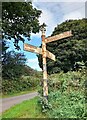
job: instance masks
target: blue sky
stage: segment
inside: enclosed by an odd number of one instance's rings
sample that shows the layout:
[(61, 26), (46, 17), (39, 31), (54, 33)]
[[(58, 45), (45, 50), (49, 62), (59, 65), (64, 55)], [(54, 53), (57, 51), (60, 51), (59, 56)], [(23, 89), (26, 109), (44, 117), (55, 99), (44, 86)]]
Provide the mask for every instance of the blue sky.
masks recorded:
[[(34, 7), (41, 10), (42, 12), (41, 17), (39, 19), (40, 24), (42, 24), (44, 21), (47, 25), (46, 32), (46, 37), (51, 35), (52, 33), (52, 32), (57, 25), (58, 24), (60, 24), (66, 20), (71, 19), (80, 19), (85, 17), (85, 0), (80, 0), (80, 2), (77, 0), (45, 0), (47, 1), (43, 0), (33, 0), (33, 7)], [(38, 60), (36, 55), (35, 53), (27, 52), (23, 50), (23, 43), (21, 42), (19, 43), (21, 47), (21, 51), (18, 52), (24, 52), (24, 53), (26, 56), (27, 60), (26, 64), (32, 68), (37, 70), (41, 71), (41, 70), (38, 64)], [(38, 46), (38, 48), (41, 44), (41, 31), (40, 33), (34, 34), (32, 32), (31, 37), (31, 41), (27, 41), (26, 39), (26, 43), (36, 46)], [(10, 46), (11, 46), (9, 50), (14, 50), (14, 46), (13, 46), (12, 42), (8, 41), (10, 42)]]

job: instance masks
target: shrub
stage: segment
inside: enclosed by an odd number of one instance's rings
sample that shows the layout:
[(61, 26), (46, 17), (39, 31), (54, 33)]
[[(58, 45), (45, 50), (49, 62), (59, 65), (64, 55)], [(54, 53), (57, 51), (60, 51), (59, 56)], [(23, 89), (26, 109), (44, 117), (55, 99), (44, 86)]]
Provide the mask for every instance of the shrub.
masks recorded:
[(39, 85), (39, 82), (40, 78), (39, 77), (31, 76), (25, 76), (23, 77), (19, 78), (21, 79), (9, 80), (2, 80), (2, 93), (5, 94), (9, 94), (22, 91), (26, 91), (32, 89), (33, 89)]
[(84, 81), (85, 81), (87, 77), (85, 73), (84, 72), (84, 71), (73, 72), (71, 71), (66, 73), (60, 72), (62, 73), (54, 74), (49, 76), (49, 90), (48, 103), (46, 103), (42, 97), (40, 100), (40, 102), (42, 106), (42, 110), (51, 118), (81, 118), (87, 117), (87, 115), (85, 111), (85, 104), (86, 100), (85, 102), (86, 95), (84, 95), (84, 90), (86, 85), (86, 81), (84, 85)]

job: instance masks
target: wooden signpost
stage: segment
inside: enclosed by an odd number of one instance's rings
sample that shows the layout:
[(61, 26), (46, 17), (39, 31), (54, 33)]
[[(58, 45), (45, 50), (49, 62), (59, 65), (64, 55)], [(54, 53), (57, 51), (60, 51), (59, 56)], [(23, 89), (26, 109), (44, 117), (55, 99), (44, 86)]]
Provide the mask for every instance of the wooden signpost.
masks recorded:
[(46, 57), (47, 57), (55, 61), (55, 55), (50, 52), (47, 50), (46, 49), (46, 43), (52, 42), (58, 40), (72, 36), (72, 35), (71, 31), (68, 31), (54, 36), (45, 38), (45, 33), (46, 29), (44, 28), (44, 24), (42, 28), (41, 27), (42, 34), (41, 39), (42, 37), (42, 48), (41, 48), (27, 44), (24, 44), (24, 49), (25, 51), (29, 51), (34, 53), (41, 54), (43, 59), (43, 95), (47, 100), (48, 98), (48, 87), (47, 82), (48, 84), (47, 80), (48, 82), (47, 76), (47, 72), (46, 61)]
[[(41, 54), (42, 56), (42, 48), (37, 47), (29, 44), (24, 44), (24, 49), (25, 51), (29, 51), (37, 54)], [(50, 52), (47, 50), (46, 51), (46, 56), (51, 59), (55, 61), (55, 55)]]

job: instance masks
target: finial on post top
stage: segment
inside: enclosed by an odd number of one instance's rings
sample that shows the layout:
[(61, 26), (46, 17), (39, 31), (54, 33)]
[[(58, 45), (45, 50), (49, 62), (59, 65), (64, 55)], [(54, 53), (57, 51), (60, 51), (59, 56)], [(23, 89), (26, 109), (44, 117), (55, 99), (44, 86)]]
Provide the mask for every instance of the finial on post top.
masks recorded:
[(44, 23), (40, 26), (40, 29), (42, 33), (42, 35), (45, 35), (46, 28), (44, 27), (48, 26)]

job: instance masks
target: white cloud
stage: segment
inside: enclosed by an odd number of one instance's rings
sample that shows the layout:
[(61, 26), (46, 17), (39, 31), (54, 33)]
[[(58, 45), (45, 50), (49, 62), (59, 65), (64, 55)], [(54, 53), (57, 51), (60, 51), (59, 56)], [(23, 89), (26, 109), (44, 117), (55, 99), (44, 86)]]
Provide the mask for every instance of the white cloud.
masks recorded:
[(34, 38), (38, 38), (36, 39), (40, 38), (41, 35), (40, 32), (35, 34), (33, 33), (31, 33), (31, 40)]
[(37, 62), (37, 58), (31, 58), (33, 59), (28, 59), (27, 62), (29, 63), (33, 63)]
[(33, 59), (28, 59), (27, 61), (27, 65), (34, 69), (35, 69), (39, 71), (41, 71), (41, 69), (39, 67), (38, 63), (38, 59), (36, 58), (31, 58)]
[(46, 35), (49, 35), (54, 28), (54, 27), (56, 24), (55, 23), (53, 13), (52, 15), (51, 11), (48, 10), (47, 12), (47, 9), (43, 9), (41, 17), (39, 18), (40, 24), (46, 23), (47, 27), (47, 28), (46, 32), (47, 30)]
[[(36, 8), (42, 10), (42, 13), (40, 18), (39, 19), (41, 25), (44, 21), (47, 25), (46, 32), (47, 37), (48, 36), (52, 34), (52, 32), (57, 25), (58, 24), (59, 24), (63, 22), (68, 19), (79, 19), (85, 17), (85, 5), (84, 1), (86, 0), (83, 0), (83, 2), (76, 2), (79, 0), (71, 1), (73, 0), (66, 2), (66, 0), (63, 2), (61, 1), (63, 0), (54, 2), (55, 0), (53, 1), (54, 0), (50, 0), (50, 2), (43, 0), (45, 1), (35, 2), (33, 4), (35, 8), (36, 5)], [(42, 34), (38, 34), (38, 38), (39, 36), (40, 35)]]
[(78, 12), (69, 13), (71, 14), (64, 15), (63, 20), (64, 18), (64, 21), (68, 19), (68, 20), (71, 19), (82, 19), (80, 18), (84, 17), (81, 13), (77, 11)]
[[(55, 26), (56, 26), (56, 22), (55, 22), (57, 14), (56, 15), (54, 18), (55, 13), (59, 10), (59, 5), (58, 4), (60, 3), (55, 3), (49, 2), (51, 3), (47, 3), (39, 2), (41, 3), (37, 2), (34, 2), (33, 4), (34, 8), (36, 5), (36, 8), (41, 10), (42, 12), (41, 17), (39, 19), (40, 24), (46, 23), (47, 26), (46, 31), (46, 35), (49, 36), (52, 32), (53, 31)], [(38, 33), (38, 35), (39, 35), (39, 34)]]
[[(73, 19), (81, 19), (85, 17), (85, 3), (84, 2), (82, 3), (76, 2), (72, 3), (71, 1), (71, 3), (69, 2), (67, 3), (63, 3), (62, 7), (63, 19), (60, 21), (63, 22), (66, 20)], [(63, 10), (63, 6), (66, 6), (64, 7), (68, 9), (64, 9)]]

